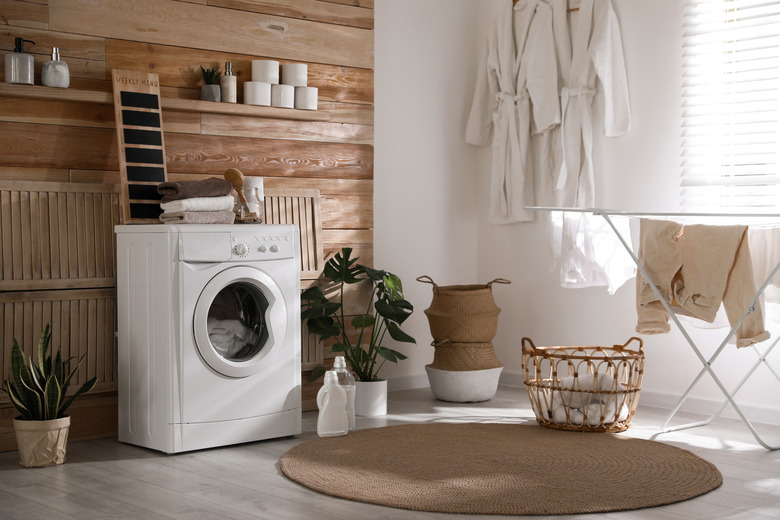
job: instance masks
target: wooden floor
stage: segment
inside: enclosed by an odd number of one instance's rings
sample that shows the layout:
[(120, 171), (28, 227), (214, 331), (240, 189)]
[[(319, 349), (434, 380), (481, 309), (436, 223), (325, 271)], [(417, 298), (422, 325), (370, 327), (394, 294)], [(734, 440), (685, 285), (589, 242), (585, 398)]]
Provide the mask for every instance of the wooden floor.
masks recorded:
[[(496, 517), (436, 514), (408, 511), (332, 498), (307, 489), (286, 479), (279, 471), (279, 458), (293, 445), (316, 438), (316, 412), (306, 412), (303, 421), (304, 434), (295, 437), (175, 455), (167, 455), (107, 439), (70, 443), (68, 463), (54, 468), (25, 469), (18, 465), (16, 452), (0, 453), (0, 520), (113, 519), (311, 519), (324, 520), (365, 519), (430, 520), (450, 518), (473, 520)], [(710, 493), (685, 502), (662, 507), (625, 512), (561, 517), (589, 519), (730, 519), (761, 520), (780, 517), (780, 451), (769, 452), (759, 446), (741, 421), (719, 419), (709, 426), (672, 433), (657, 435), (666, 411), (641, 406), (629, 430), (623, 434), (667, 443), (689, 450), (714, 463), (724, 475), (724, 485)], [(428, 388), (391, 393), (387, 417), (357, 419), (358, 428), (437, 421), (467, 421), (535, 423), (523, 390), (503, 387), (491, 401), (477, 404), (453, 404), (434, 400)], [(780, 443), (780, 427), (761, 427), (762, 437), (775, 445)]]

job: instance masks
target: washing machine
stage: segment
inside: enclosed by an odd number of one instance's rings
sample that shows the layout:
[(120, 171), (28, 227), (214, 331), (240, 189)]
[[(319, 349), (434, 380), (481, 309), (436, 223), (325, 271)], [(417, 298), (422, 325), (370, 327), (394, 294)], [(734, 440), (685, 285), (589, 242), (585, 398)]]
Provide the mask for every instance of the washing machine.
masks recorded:
[(298, 227), (287, 225), (239, 224), (230, 225), (117, 225), (118, 395), (119, 399), (118, 440), (168, 453), (175, 453), (299, 434), (301, 430), (300, 281), (300, 251)]

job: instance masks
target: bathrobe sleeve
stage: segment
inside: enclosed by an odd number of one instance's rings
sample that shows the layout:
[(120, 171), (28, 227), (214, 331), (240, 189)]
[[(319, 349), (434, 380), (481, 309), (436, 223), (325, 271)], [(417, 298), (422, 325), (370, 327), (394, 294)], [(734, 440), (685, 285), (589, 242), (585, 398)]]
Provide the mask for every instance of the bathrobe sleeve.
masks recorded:
[(479, 64), (474, 97), (466, 129), (466, 142), (480, 146), (491, 144), (493, 136), (493, 115), (498, 105), (497, 95), (500, 90), (498, 75), (499, 71), (496, 35), (490, 35)]
[(540, 2), (537, 7), (527, 40), (532, 43), (533, 48), (526, 50), (526, 57), (528, 61), (527, 80), (527, 88), (532, 104), (532, 122), (531, 130), (532, 134), (540, 134), (560, 123), (559, 77), (555, 52), (555, 45), (553, 29), (552, 10), (550, 6)]
[(596, 0), (594, 4), (594, 11), (593, 16), (594, 24), (591, 51), (592, 61), (604, 93), (604, 136), (616, 136), (626, 134), (631, 128), (631, 118), (627, 76), (618, 20), (610, 0)]

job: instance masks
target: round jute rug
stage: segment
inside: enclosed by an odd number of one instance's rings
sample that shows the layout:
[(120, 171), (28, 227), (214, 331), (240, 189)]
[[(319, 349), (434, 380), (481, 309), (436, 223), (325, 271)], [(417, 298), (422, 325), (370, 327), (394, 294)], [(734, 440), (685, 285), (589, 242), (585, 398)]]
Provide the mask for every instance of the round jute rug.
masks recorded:
[(343, 437), (317, 439), (292, 448), (281, 458), (281, 469), (286, 476), (312, 489), (337, 497), (406, 509), (437, 512), (508, 515), (556, 515), (616, 511), (663, 505), (689, 499), (717, 488), (722, 482), (722, 476), (714, 465), (685, 450), (660, 443), (613, 434), (568, 432), (527, 425), (470, 423), (462, 424), (435, 423), (394, 426), (354, 431)]

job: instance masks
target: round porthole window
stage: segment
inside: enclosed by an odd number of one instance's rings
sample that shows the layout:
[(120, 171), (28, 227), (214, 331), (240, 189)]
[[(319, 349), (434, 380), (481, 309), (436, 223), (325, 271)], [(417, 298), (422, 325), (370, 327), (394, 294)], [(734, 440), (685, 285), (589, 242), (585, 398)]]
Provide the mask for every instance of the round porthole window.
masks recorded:
[(255, 373), (261, 369), (266, 359), (273, 354), (275, 347), (283, 341), (286, 331), (286, 307), (279, 289), (272, 279), (261, 271), (247, 267), (235, 267), (219, 273), (205, 286), (196, 304), (193, 331), (197, 348), (205, 362), (216, 371), (229, 377), (244, 377)]

